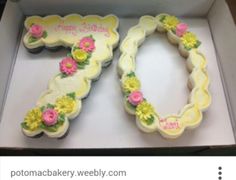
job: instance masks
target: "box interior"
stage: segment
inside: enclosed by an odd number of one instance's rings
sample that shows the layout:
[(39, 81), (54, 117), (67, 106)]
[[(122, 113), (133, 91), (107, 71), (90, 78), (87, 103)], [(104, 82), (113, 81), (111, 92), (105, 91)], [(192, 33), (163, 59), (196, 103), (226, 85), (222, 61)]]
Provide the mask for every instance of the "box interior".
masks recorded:
[(34, 15), (36, 14), (41, 15), (56, 14), (65, 15), (71, 13), (78, 13), (82, 15), (92, 14), (96, 14), (104, 16), (110, 13), (116, 14), (121, 17), (137, 17), (146, 14), (155, 15), (158, 13), (166, 12), (178, 16), (186, 16), (191, 17), (202, 16), (206, 16), (214, 1), (215, 0), (163, 0), (150, 0), (146, 1), (140, 0), (121, 0), (117, 1), (101, 0), (82, 0), (78, 1), (72, 0), (49, 0), (51, 1), (43, 0), (38, 1), (30, 0), (22, 0), (18, 2), (24, 14), (29, 15)]
[[(236, 58), (236, 54), (234, 53), (236, 45), (236, 27), (233, 19), (229, 9), (226, 3), (221, 0), (217, 0), (214, 4), (209, 12), (208, 16), (208, 20), (211, 30), (212, 35), (216, 50), (218, 61), (218, 67), (219, 67), (222, 80), (225, 94), (229, 111), (231, 118), (232, 127), (234, 132), (236, 132), (236, 94), (235, 95), (236, 89), (235, 74), (236, 64), (235, 60)], [(236, 133), (235, 133), (235, 140), (236, 138)]]
[[(37, 14), (37, 10), (33, 9), (39, 5), (40, 14), (47, 14), (47, 11), (40, 11), (45, 5), (39, 4), (31, 5), (33, 1), (23, 0), (18, 3), (8, 3), (0, 25), (1, 38), (8, 29), (14, 28), (11, 36), (5, 34), (6, 44), (0, 43), (0, 47), (1, 55), (5, 61), (1, 60), (1, 69), (5, 65), (5, 73), (1, 82), (1, 87), (5, 87), (9, 83), (9, 90), (5, 89), (7, 93), (3, 96), (4, 89), (1, 89), (1, 97), (6, 99), (0, 127), (0, 147), (43, 148), (120, 148), (153, 147), (195, 146), (210, 145), (224, 145), (235, 144), (234, 133), (233, 129), (234, 125), (232, 102), (230, 101), (231, 94), (227, 91), (229, 83), (224, 71), (224, 62), (228, 60), (228, 53), (222, 50), (220, 38), (224, 35), (224, 32), (218, 30), (219, 22), (215, 19), (218, 15), (217, 11), (226, 14), (231, 18), (227, 7), (224, 1), (220, 0), (216, 1), (209, 11), (213, 1), (199, 1), (198, 5), (209, 4), (208, 9), (202, 9), (197, 16), (195, 13), (178, 14), (182, 11), (174, 13), (180, 16), (185, 16), (184, 21), (188, 23), (192, 31), (196, 33), (203, 44), (200, 49), (204, 53), (208, 60), (208, 69), (212, 82), (210, 88), (213, 98), (213, 103), (207, 112), (204, 113), (204, 120), (200, 127), (192, 131), (186, 131), (182, 137), (173, 141), (164, 140), (159, 134), (145, 134), (139, 131), (134, 122), (134, 118), (129, 116), (124, 112), (123, 107), (118, 77), (116, 73), (116, 64), (119, 58), (120, 51), (116, 50), (112, 65), (104, 71), (99, 81), (95, 83), (91, 91), (91, 95), (83, 102), (83, 110), (79, 117), (72, 122), (69, 135), (63, 140), (48, 139), (46, 136), (39, 139), (31, 139), (23, 136), (19, 128), (19, 124), (26, 111), (34, 106), (37, 99), (42, 91), (45, 90), (49, 79), (58, 72), (58, 63), (66, 54), (66, 50), (61, 50), (55, 53), (44, 50), (42, 53), (35, 55), (28, 53), (22, 44), (22, 40), (18, 39), (19, 31), (23, 30), (22, 23), (25, 15)], [(161, 114), (172, 113), (177, 113), (185, 103), (189, 93), (186, 87), (187, 77), (187, 72), (185, 68), (181, 68), (184, 64), (184, 59), (179, 56), (176, 48), (168, 43), (165, 36), (155, 33), (149, 37), (140, 49), (137, 58), (137, 73), (140, 78), (143, 85), (143, 90), (155, 107)], [(131, 18), (127, 18), (125, 13), (121, 10), (120, 14), (116, 14), (120, 19), (120, 26), (119, 31), (121, 35), (121, 41), (125, 36), (129, 28), (138, 23), (138, 17), (131, 17), (136, 14), (130, 14)], [(167, 12), (174, 12), (174, 8), (166, 3)], [(155, 76), (157, 80), (154, 85), (149, 83), (149, 79)], [(160, 90), (160, 83), (164, 77), (166, 81)], [(167, 99), (160, 98), (170, 94), (172, 98)], [(11, 15), (15, 23), (8, 23)], [(231, 23), (227, 23), (224, 28), (231, 28)], [(155, 66), (159, 71), (148, 71)], [(43, 70), (46, 65), (52, 71)], [(160, 13), (158, 8), (154, 14)], [(171, 77), (175, 77), (176, 81), (172, 81)], [(151, 65), (144, 64), (147, 60)], [(68, 1), (68, 4), (73, 4), (73, 1)], [(189, 7), (193, 6), (193, 4), (187, 3)], [(204, 18), (199, 18), (209, 12)], [(56, 4), (54, 0), (49, 2), (52, 3)], [(228, 39), (232, 34), (227, 34)], [(167, 1), (170, 5), (173, 1)], [(111, 86), (114, 89), (106, 89)], [(236, 32), (233, 29), (230, 33)], [(10, 17), (5, 17), (9, 13)], [(6, 137), (8, 137), (8, 141), (5, 141)], [(235, 57), (235, 54), (229, 57)], [(12, 129), (18, 129), (13, 132)], [(114, 99), (111, 103), (110, 99)], [(106, 2), (101, 1), (101, 4)], [(31, 76), (28, 75), (32, 72)]]

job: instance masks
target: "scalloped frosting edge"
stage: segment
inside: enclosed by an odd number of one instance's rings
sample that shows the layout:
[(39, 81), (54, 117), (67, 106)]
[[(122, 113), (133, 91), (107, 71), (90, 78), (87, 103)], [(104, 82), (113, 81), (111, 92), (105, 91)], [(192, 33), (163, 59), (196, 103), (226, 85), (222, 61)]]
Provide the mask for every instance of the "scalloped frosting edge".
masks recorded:
[[(73, 119), (77, 117), (81, 111), (82, 107), (82, 100), (89, 94), (91, 87), (92, 81), (98, 78), (102, 72), (102, 68), (108, 65), (112, 61), (113, 55), (113, 49), (118, 45), (119, 39), (119, 35), (117, 31), (118, 25), (119, 25), (119, 21), (117, 17), (113, 15), (109, 15), (102, 17), (95, 15), (91, 15), (83, 17), (79, 15), (72, 14), (67, 16), (63, 18), (57, 15), (47, 16), (43, 18), (38, 16), (32, 16), (35, 18), (44, 19), (57, 16), (58, 18), (65, 19), (70, 16), (74, 16), (79, 17), (83, 19), (90, 18), (96, 18), (100, 20), (104, 20), (110, 18), (114, 18), (112, 33), (114, 33), (114, 37), (112, 41), (102, 41), (104, 48), (104, 54), (101, 56), (96, 55), (91, 58), (91, 64), (82, 71), (82, 76), (80, 72), (75, 76), (80, 78), (71, 82), (82, 84), (82, 87), (78, 87), (78, 91), (74, 91), (76, 100), (77, 108), (75, 112), (66, 115), (65, 123), (55, 132), (50, 132), (46, 130), (42, 129), (37, 129), (34, 131), (27, 130), (23, 128), (21, 129), (26, 136), (33, 137), (39, 134), (44, 133), (51, 138), (59, 138), (65, 135), (69, 128), (69, 120)], [(49, 81), (48, 88), (45, 92), (42, 93), (36, 104), (36, 107), (41, 107), (47, 104), (54, 104), (57, 99), (71, 92), (64, 91), (60, 86), (60, 78), (61, 80), (60, 74), (56, 75)], [(31, 18), (27, 18), (25, 22), (25, 27), (28, 29), (27, 21)], [(65, 43), (65, 46), (72, 46), (71, 44)], [(70, 83), (70, 87), (74, 85)], [(40, 41), (38, 46), (41, 46)], [(26, 34), (24, 41), (27, 36)], [(46, 43), (44, 41), (44, 46)], [(63, 82), (61, 86), (63, 87)], [(48, 99), (44, 97), (49, 97)], [(72, 78), (71, 77), (66, 78)]]
[(140, 19), (138, 24), (134, 26), (129, 30), (127, 35), (124, 39), (120, 46), (121, 55), (118, 63), (117, 70), (121, 78), (121, 85), (123, 85), (124, 81), (128, 74), (135, 72), (135, 66), (136, 68), (135, 60), (138, 49), (139, 46), (144, 42), (145, 38), (156, 30), (162, 33), (167, 33), (167, 37), (170, 42), (171, 43), (179, 46), (179, 53), (187, 59), (186, 64), (187, 64), (187, 68), (190, 73), (188, 84), (188, 87), (191, 92), (189, 99), (189, 104), (186, 105), (179, 114), (175, 115), (169, 115), (162, 118), (159, 114), (155, 112), (153, 122), (151, 125), (149, 125), (138, 118), (133, 107), (127, 102), (127, 97), (124, 97), (124, 105), (127, 112), (132, 115), (136, 115), (136, 123), (139, 129), (147, 133), (151, 133), (157, 131), (164, 137), (169, 139), (173, 139), (178, 137), (182, 135), (186, 129), (192, 129), (198, 127), (202, 121), (202, 113), (210, 106), (211, 102), (211, 97), (210, 93), (208, 89), (210, 81), (206, 68), (207, 61), (204, 55), (196, 48), (188, 50), (185, 48), (179, 37), (170, 30), (169, 31), (164, 28), (163, 24), (160, 20), (160, 16), (171, 16), (167, 14), (161, 14), (155, 17), (149, 16), (142, 16)]

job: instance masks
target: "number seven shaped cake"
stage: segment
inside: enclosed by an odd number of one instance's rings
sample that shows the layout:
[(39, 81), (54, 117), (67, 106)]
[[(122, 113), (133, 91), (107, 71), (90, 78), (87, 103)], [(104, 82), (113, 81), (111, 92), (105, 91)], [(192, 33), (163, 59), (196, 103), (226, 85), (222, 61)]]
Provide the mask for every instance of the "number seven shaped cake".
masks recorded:
[(113, 55), (113, 49), (117, 46), (119, 39), (119, 35), (117, 32), (119, 22), (117, 17), (113, 15), (102, 17), (95, 15), (91, 15), (83, 17), (77, 14), (73, 14), (63, 17), (54, 15), (43, 17), (36, 16), (28, 17), (25, 22), (25, 27), (27, 30), (23, 40), (24, 46), (31, 52), (37, 52), (45, 47), (49, 49), (54, 49), (61, 46), (70, 48), (70, 51), (65, 58), (62, 59), (58, 66), (58, 72), (49, 82), (48, 89), (42, 93), (37, 102), (36, 107), (28, 111), (21, 125), (23, 132), (26, 136), (33, 137), (44, 133), (51, 138), (61, 138), (68, 132), (69, 126), (69, 121), (76, 118), (80, 112), (82, 107), (82, 101), (88, 94), (90, 90), (92, 81), (97, 80), (102, 72), (102, 68), (108, 66), (111, 62)]
[[(179, 22), (181, 21), (173, 16), (166, 14), (161, 14), (155, 17), (149, 16), (142, 16), (138, 24), (130, 29), (127, 35), (120, 46), (121, 54), (118, 65), (118, 72), (121, 77), (121, 86), (124, 96), (124, 105), (127, 112), (132, 115), (135, 115), (137, 127), (143, 131), (149, 133), (159, 131), (161, 135), (167, 138), (177, 138), (183, 133), (185, 129), (191, 129), (199, 126), (203, 118), (202, 112), (206, 110), (211, 103), (211, 97), (208, 89), (209, 83), (209, 79), (206, 67), (207, 62), (205, 57), (198, 49), (201, 43), (197, 38), (195, 34), (189, 31), (187, 24)], [(135, 59), (138, 48), (143, 42), (147, 36), (156, 31), (163, 33), (167, 33), (167, 37), (170, 42), (171, 43), (178, 46), (180, 54), (186, 59), (187, 68), (190, 74), (188, 83), (188, 87), (191, 92), (189, 97), (188, 104), (177, 114), (165, 116), (161, 116), (148, 101), (141, 92), (141, 84), (135, 73)]]

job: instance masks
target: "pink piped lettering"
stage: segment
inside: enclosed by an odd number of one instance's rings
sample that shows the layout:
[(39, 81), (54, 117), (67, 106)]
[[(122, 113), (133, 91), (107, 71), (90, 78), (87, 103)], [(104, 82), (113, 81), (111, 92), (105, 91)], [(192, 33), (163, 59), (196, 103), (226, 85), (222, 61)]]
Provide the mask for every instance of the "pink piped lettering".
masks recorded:
[(165, 130), (169, 130), (178, 129), (180, 128), (180, 125), (177, 119), (175, 122), (168, 122), (167, 119), (160, 119), (160, 123), (161, 127)]
[(94, 24), (90, 24), (85, 22), (79, 25), (67, 25), (62, 22), (61, 24), (57, 25), (54, 29), (55, 32), (63, 32), (67, 34), (72, 34), (70, 35), (76, 36), (79, 32), (82, 33), (100, 33), (104, 35), (106, 37), (110, 37), (110, 33), (109, 28), (105, 27), (101, 25)]

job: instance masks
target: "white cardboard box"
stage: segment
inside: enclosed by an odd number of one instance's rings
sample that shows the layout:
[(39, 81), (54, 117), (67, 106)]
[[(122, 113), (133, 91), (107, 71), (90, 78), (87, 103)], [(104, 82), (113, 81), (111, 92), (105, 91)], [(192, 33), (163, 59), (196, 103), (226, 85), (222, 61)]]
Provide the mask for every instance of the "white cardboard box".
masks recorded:
[[(236, 29), (230, 12), (224, 0), (201, 0), (197, 1), (177, 0), (155, 0), (149, 1), (135, 0), (112, 2), (105, 0), (94, 1), (90, 0), (75, 1), (71, 0), (63, 1), (53, 0), (45, 1), (22, 0), (16, 3), (8, 1), (0, 24), (0, 106), (1, 110), (0, 133), (0, 148), (76, 148), (80, 149), (99, 148), (141, 148), (178, 147), (235, 145), (236, 130), (235, 126), (236, 118), (236, 84), (235, 80), (236, 58), (235, 52), (236, 42)], [(48, 81), (57, 71), (59, 62), (66, 54), (66, 50), (61, 50), (55, 53), (46, 50), (36, 55), (29, 54), (23, 46), (21, 38), (24, 33), (23, 23), (25, 16), (38, 14), (39, 15), (58, 14), (63, 15), (71, 13), (104, 15), (112, 13), (120, 17), (120, 25), (119, 30), (122, 40), (130, 27), (137, 24), (139, 17), (146, 14), (156, 15), (162, 12), (165, 12), (182, 17), (189, 25), (191, 30), (197, 34), (202, 42), (201, 50), (208, 60), (208, 69), (211, 80), (210, 90), (212, 94), (213, 102), (209, 109), (204, 115), (204, 120), (200, 127), (192, 131), (187, 131), (179, 139), (170, 141), (162, 138), (159, 134), (145, 134), (139, 131), (134, 122), (134, 118), (127, 115), (123, 109), (122, 98), (119, 86), (119, 81), (116, 70), (116, 65), (120, 55), (119, 50), (115, 50), (113, 63), (109, 68), (105, 69), (99, 81), (95, 83), (90, 95), (83, 103), (83, 110), (79, 117), (72, 122), (69, 135), (64, 139), (60, 140), (44, 137), (37, 139), (31, 139), (26, 137), (21, 133), (20, 124), (27, 110), (33, 107), (41, 92), (46, 89)], [(165, 36), (157, 33), (150, 36), (139, 50), (137, 58), (137, 73), (143, 85), (143, 91), (147, 97), (161, 113), (176, 113), (185, 103), (189, 92), (186, 87), (187, 75), (183, 59), (179, 56), (175, 47), (168, 44)], [(148, 80), (154, 77), (155, 81), (151, 84)]]

